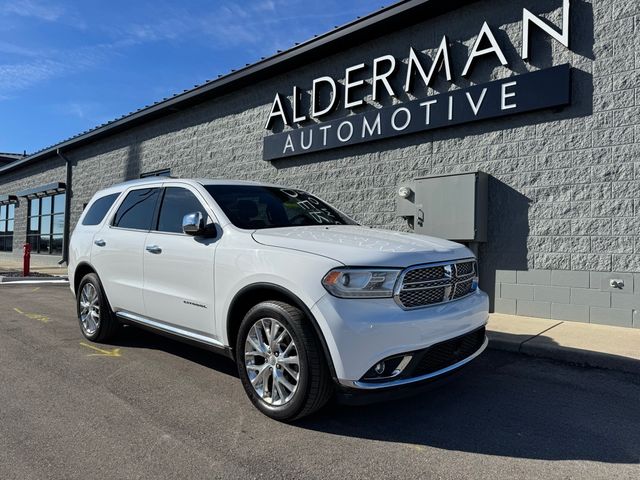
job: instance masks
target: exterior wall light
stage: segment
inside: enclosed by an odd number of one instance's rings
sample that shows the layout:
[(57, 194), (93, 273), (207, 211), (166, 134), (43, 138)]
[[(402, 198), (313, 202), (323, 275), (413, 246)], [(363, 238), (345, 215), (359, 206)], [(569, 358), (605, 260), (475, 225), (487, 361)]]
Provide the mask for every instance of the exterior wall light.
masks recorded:
[(398, 195), (402, 198), (409, 198), (412, 192), (411, 188), (406, 186), (401, 186), (398, 191)]

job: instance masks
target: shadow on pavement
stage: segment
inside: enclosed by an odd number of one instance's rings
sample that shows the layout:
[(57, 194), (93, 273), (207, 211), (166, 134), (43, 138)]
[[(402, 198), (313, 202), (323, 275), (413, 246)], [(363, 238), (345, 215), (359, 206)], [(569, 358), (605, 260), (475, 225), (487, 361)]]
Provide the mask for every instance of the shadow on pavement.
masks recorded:
[[(446, 450), (510, 457), (546, 460), (587, 460), (600, 462), (633, 464), (640, 463), (640, 401), (640, 378), (634, 375), (589, 368), (578, 368), (546, 360), (493, 350), (488, 350), (456, 377), (441, 387), (405, 399), (357, 407), (332, 404), (313, 416), (295, 423), (295, 427), (341, 436), (433, 447)], [(113, 345), (163, 351), (237, 378), (234, 362), (223, 356), (133, 327), (126, 327)]]
[(172, 354), (233, 377), (238, 378), (236, 367), (234, 362), (223, 355), (190, 345), (146, 330), (131, 326), (125, 326), (115, 339), (108, 344), (118, 347), (140, 348), (157, 350)]
[(594, 369), (572, 367), (502, 352), (488, 351), (473, 363), (458, 377), (441, 388), (408, 399), (360, 407), (334, 406), (298, 423), (298, 427), (344, 436), (391, 442), (399, 442), (478, 454), (546, 460), (586, 460), (614, 463), (640, 463), (640, 403), (632, 400), (640, 398), (640, 384), (636, 377)]

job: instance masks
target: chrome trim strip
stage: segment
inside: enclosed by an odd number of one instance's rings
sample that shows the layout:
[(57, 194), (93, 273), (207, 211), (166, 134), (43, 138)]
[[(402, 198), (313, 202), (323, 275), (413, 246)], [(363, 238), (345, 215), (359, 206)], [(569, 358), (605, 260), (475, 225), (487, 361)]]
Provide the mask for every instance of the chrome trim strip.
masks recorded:
[[(412, 310), (445, 304), (452, 301), (457, 301), (472, 295), (476, 290), (470, 292), (466, 295), (453, 299), (452, 297), (455, 293), (455, 289), (458, 283), (471, 280), (477, 275), (477, 259), (474, 257), (460, 259), (433, 263), (428, 263), (415, 265), (405, 268), (399, 275), (394, 286), (393, 294), (393, 298), (396, 304), (404, 310)], [(456, 283), (450, 283), (443, 285), (435, 285), (434, 287), (416, 288), (410, 288), (406, 291), (417, 291), (426, 289), (441, 288), (445, 289), (444, 296), (445, 300), (441, 302), (409, 307), (404, 306), (400, 299), (400, 294), (403, 290), (405, 286), (403, 282), (407, 273), (416, 270), (441, 266), (449, 267), (448, 272), (445, 272), (445, 277), (437, 280), (430, 280), (440, 282), (454, 279), (451, 275), (452, 267), (455, 267), (457, 273), (457, 263), (476, 262), (474, 270), (471, 274), (467, 274), (462, 277), (455, 277)], [(422, 283), (428, 283), (429, 281), (419, 282)]]
[(365, 390), (375, 390), (385, 388), (397, 387), (422, 381), (434, 378), (452, 371), (463, 366), (471, 361), (481, 354), (487, 347), (489, 340), (485, 334), (485, 339), (483, 345), (474, 353), (468, 357), (446, 368), (420, 376), (411, 378), (394, 380), (382, 383), (371, 383), (359, 381), (344, 380), (340, 379), (339, 383), (347, 387)]
[(219, 341), (201, 334), (196, 333), (172, 326), (138, 315), (123, 311), (117, 311), (116, 315), (126, 320), (143, 325), (146, 325), (165, 332), (188, 339), (214, 346), (224, 348), (224, 345)]
[(430, 290), (449, 287), (451, 286), (451, 282), (449, 281), (450, 282), (439, 285), (424, 287), (405, 288), (407, 284), (403, 284), (401, 291), (407, 291), (412, 292), (426, 290)]
[[(417, 281), (409, 282), (404, 282), (403, 287), (415, 285), (428, 284), (435, 284), (443, 282), (449, 282), (450, 284), (451, 277), (443, 277), (438, 279), (432, 280)], [(458, 275), (454, 277), (460, 281), (464, 281), (472, 279), (475, 275), (475, 272), (470, 274)], [(430, 288), (446, 285), (448, 283), (443, 283), (440, 285), (433, 285), (435, 286)], [(430, 267), (420, 267), (423, 268), (432, 268)]]

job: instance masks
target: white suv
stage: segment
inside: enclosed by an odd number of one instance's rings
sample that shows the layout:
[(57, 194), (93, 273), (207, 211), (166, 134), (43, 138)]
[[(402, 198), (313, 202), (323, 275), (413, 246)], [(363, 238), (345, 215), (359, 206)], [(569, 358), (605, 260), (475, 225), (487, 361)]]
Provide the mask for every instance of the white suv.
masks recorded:
[(320, 408), (335, 392), (343, 400), (354, 402), (374, 398), (443, 376), (476, 358), (486, 347), (485, 325), (488, 317), (488, 297), (477, 288), (477, 265), (472, 252), (460, 244), (420, 235), (380, 230), (360, 226), (344, 214), (305, 191), (253, 182), (177, 179), (159, 177), (120, 184), (97, 193), (84, 211), (70, 241), (69, 276), (82, 332), (88, 340), (103, 342), (111, 338), (122, 324), (140, 326), (218, 351), (235, 359), (244, 388), (254, 405), (268, 416), (280, 420), (298, 419)]

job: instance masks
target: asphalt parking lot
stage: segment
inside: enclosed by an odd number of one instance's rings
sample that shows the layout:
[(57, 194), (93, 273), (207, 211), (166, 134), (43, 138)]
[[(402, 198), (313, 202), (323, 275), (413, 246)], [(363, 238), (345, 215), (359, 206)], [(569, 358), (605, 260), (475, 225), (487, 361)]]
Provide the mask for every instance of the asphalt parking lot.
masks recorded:
[(0, 475), (1, 479), (214, 478), (452, 478), (564, 478), (640, 479), (640, 378), (631, 375), (559, 364), (490, 350), (469, 367), (463, 376), (437, 391), (404, 400), (364, 407), (331, 406), (317, 415), (293, 425), (279, 424), (258, 413), (246, 398), (229, 359), (128, 327), (114, 344), (96, 346), (83, 340), (76, 321), (74, 302), (66, 286), (0, 286)]

